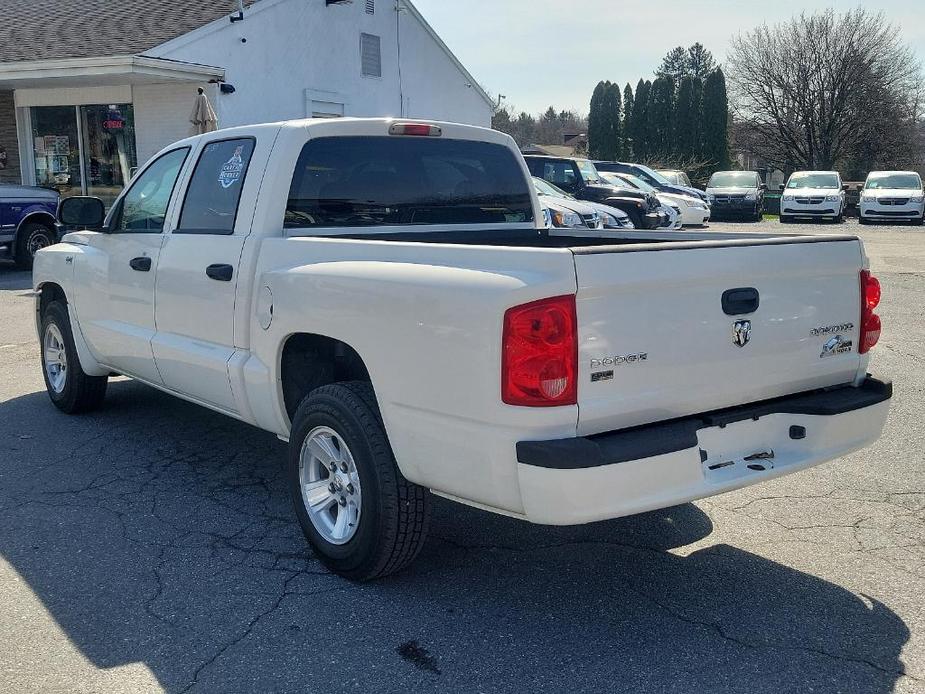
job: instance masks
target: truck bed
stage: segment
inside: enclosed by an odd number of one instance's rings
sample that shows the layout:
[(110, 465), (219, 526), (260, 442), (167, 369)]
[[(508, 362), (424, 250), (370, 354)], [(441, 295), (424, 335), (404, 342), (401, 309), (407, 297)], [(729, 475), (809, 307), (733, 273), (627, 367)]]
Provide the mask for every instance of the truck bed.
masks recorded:
[[(366, 232), (353, 229), (349, 232), (324, 235), (329, 238), (418, 243), (530, 248), (570, 248), (580, 252), (616, 252), (627, 246), (646, 246), (635, 250), (666, 250), (670, 249), (817, 243), (840, 241), (858, 241), (854, 235), (815, 235), (703, 232), (678, 232), (577, 230), (551, 230), (541, 229), (465, 230), (425, 231), (398, 230), (393, 232)], [(309, 233), (300, 234), (290, 232), (290, 236), (315, 236)]]

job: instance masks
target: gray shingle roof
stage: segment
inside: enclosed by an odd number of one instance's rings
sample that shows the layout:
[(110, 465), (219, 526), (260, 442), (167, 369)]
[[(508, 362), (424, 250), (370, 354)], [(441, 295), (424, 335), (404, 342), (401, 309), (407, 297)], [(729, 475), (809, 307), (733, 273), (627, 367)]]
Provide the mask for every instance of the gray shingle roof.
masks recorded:
[[(0, 62), (138, 54), (219, 18), (237, 12), (237, 0), (3, 0), (0, 4)], [(257, 0), (244, 0), (245, 7)]]

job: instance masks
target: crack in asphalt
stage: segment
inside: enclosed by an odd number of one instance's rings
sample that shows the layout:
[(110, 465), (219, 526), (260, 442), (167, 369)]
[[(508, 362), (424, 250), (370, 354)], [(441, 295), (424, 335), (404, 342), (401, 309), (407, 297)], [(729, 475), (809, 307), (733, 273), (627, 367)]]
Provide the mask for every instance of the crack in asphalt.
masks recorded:
[[(868, 666), (891, 677), (900, 676), (906, 677), (917, 682), (925, 681), (907, 672), (905, 668), (889, 669), (871, 660), (831, 652), (821, 649), (808, 646), (792, 646), (774, 643), (754, 643), (728, 633), (722, 624), (684, 614), (650, 595), (628, 584), (624, 584), (625, 588), (631, 591), (653, 604), (680, 621), (692, 625), (700, 626), (708, 629), (721, 638), (742, 647), (755, 650), (775, 649), (781, 651), (802, 652), (825, 657), (835, 660), (854, 663)], [(863, 596), (871, 601), (869, 596)]]
[(281, 605), (285, 598), (291, 595), (307, 596), (346, 590), (342, 587), (338, 586), (311, 591), (289, 592), (288, 587), (292, 580), (306, 572), (292, 572), (291, 576), (285, 580), (282, 591), (270, 607), (254, 616), (237, 636), (219, 648), (214, 654), (199, 665), (194, 672), (191, 680), (184, 688), (180, 690), (181, 694), (185, 694), (200, 684), (199, 679), (203, 672), (214, 663), (225, 653), (249, 637), (259, 622), (276, 611)]

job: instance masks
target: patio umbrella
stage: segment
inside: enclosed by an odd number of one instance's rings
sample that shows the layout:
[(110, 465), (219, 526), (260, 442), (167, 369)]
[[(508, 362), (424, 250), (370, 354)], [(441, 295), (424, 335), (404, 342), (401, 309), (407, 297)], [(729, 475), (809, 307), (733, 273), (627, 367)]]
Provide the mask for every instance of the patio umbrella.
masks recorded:
[(210, 132), (217, 129), (217, 117), (209, 101), (202, 88), (198, 88), (198, 95), (196, 98), (192, 112), (189, 119), (192, 124), (192, 128), (193, 134), (200, 134)]

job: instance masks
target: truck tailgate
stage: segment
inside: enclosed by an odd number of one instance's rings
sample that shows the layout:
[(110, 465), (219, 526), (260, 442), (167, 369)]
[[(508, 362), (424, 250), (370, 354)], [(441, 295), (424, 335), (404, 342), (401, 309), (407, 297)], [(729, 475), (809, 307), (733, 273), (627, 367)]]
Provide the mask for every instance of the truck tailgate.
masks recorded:
[[(728, 245), (639, 250), (633, 247), (574, 249), (577, 280), (577, 314), (579, 329), (579, 435), (586, 435), (709, 411), (853, 381), (864, 359), (857, 351), (860, 307), (859, 274), (863, 261), (860, 241), (841, 238), (830, 240), (775, 242), (764, 245)], [(724, 308), (723, 293), (739, 288), (747, 291), (728, 294)], [(748, 305), (757, 295), (758, 308)]]

